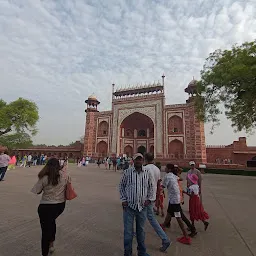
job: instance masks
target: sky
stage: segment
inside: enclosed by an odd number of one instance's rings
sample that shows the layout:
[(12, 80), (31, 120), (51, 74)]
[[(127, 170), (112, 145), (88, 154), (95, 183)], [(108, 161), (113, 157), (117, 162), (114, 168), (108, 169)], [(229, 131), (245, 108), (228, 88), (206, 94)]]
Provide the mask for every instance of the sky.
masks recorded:
[[(165, 74), (166, 104), (173, 104), (184, 103), (187, 98), (184, 89), (193, 77), (200, 80), (200, 71), (203, 66), (205, 58), (217, 48), (225, 49), (237, 44), (256, 39), (256, 0), (235, 1), (231, 0), (80, 0), (0, 0), (0, 97), (9, 102), (19, 97), (23, 97), (35, 101), (39, 107), (40, 119), (38, 125), (39, 132), (34, 138), (34, 142), (40, 144), (67, 144), (78, 139), (84, 134), (85, 118), (85, 100), (93, 93), (97, 96), (100, 102), (99, 110), (110, 110), (112, 83), (119, 87), (156, 82)], [(206, 123), (206, 143), (212, 145), (219, 145), (230, 144), (240, 136), (248, 136), (248, 145), (256, 145), (256, 134), (234, 133), (229, 121), (222, 115), (220, 125), (215, 131), (213, 135), (209, 134), (210, 126)]]

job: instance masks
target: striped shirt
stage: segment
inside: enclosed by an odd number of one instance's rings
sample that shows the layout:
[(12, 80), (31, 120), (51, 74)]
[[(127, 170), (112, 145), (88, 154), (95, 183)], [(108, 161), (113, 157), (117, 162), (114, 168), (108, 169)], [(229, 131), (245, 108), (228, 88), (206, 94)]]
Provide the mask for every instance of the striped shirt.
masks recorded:
[(122, 202), (126, 202), (128, 203), (128, 207), (132, 208), (134, 210), (142, 211), (144, 207), (145, 201), (150, 200), (150, 201), (154, 201), (155, 194), (154, 196), (153, 181), (152, 176), (149, 171), (142, 167), (142, 171), (141, 172), (137, 172), (133, 166), (124, 171), (124, 172), (119, 185), (120, 198)]

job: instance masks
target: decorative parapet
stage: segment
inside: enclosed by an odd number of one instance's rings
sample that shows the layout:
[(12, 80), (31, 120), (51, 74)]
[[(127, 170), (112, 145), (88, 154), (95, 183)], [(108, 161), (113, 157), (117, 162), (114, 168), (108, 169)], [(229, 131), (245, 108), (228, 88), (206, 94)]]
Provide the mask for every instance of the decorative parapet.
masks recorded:
[(206, 148), (227, 148), (227, 146), (225, 145), (206, 145)]
[(165, 105), (165, 109), (170, 109), (179, 108), (183, 108), (188, 106), (188, 104), (175, 104), (171, 105)]
[(152, 95), (157, 95), (162, 93), (163, 95), (164, 91), (164, 86), (159, 82), (157, 83), (150, 84), (131, 86), (127, 86), (123, 88), (119, 88), (114, 91), (113, 92), (113, 99), (121, 99), (129, 97), (139, 97), (147, 95), (147, 96)]
[(164, 93), (160, 93), (156, 94), (152, 94), (142, 95), (144, 94), (138, 95), (127, 95), (120, 97), (113, 98), (113, 102), (121, 102), (126, 101), (130, 99), (134, 101), (135, 100), (137, 99), (141, 101), (141, 100), (145, 99), (145, 100), (149, 99), (153, 100), (151, 99), (157, 99), (162, 98), (164, 97)]

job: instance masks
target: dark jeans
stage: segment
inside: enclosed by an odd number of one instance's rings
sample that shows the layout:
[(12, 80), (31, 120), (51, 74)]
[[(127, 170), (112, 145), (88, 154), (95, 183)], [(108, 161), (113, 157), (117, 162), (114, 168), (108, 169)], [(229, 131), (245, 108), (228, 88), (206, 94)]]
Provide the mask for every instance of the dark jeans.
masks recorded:
[(193, 232), (197, 230), (195, 228), (192, 224), (184, 214), (182, 210), (181, 212), (181, 217), (183, 221), (190, 230), (191, 231)]
[(65, 207), (65, 202), (57, 204), (40, 204), (38, 208), (38, 213), (40, 220), (41, 227), (42, 233), (41, 246), (42, 252), (42, 256), (48, 256), (50, 243), (55, 241), (56, 229), (56, 220), (59, 215), (64, 211)]
[(145, 233), (144, 229), (147, 213), (147, 208), (144, 208), (140, 213), (137, 209), (136, 211), (128, 207), (126, 207), (123, 211), (124, 231), (124, 256), (132, 256), (132, 245), (134, 233), (133, 231), (134, 223), (134, 218), (136, 222), (136, 232), (137, 244), (138, 244), (137, 248), (138, 252), (138, 256), (147, 256), (145, 244)]
[(6, 173), (8, 166), (4, 167), (0, 167), (0, 181), (2, 181)]

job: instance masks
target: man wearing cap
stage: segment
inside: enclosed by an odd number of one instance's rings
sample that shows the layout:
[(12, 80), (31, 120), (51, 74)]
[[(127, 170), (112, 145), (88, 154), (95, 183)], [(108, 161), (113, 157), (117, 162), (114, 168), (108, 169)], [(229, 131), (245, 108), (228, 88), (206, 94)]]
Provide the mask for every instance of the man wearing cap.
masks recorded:
[(134, 165), (125, 170), (122, 176), (119, 186), (120, 198), (122, 202), (123, 211), (124, 233), (124, 256), (132, 256), (132, 250), (134, 219), (136, 220), (136, 232), (138, 256), (150, 256), (146, 253), (145, 240), (145, 233), (144, 229), (147, 213), (147, 208), (154, 200), (154, 196), (153, 183), (152, 176), (148, 170), (143, 167), (143, 154), (138, 153), (133, 156)]
[(193, 184), (189, 178), (188, 179), (188, 175), (195, 174), (198, 176), (198, 184), (200, 191), (199, 191), (201, 203), (202, 201), (202, 192), (201, 194), (202, 190), (201, 187), (202, 181), (202, 177), (201, 172), (197, 169), (195, 167), (195, 163), (194, 161), (190, 161), (189, 164), (191, 168), (187, 173), (186, 180), (187, 178), (187, 185), (188, 189), (192, 184), (193, 186)]
[[(170, 241), (168, 237), (160, 225), (155, 216), (153, 208), (153, 204), (152, 204), (147, 207), (147, 218), (153, 228), (162, 241), (162, 246), (159, 250), (163, 252), (167, 250), (167, 249), (170, 245)], [(148, 152), (145, 156), (145, 160), (146, 164), (145, 168), (151, 173), (153, 181), (154, 197), (154, 202), (156, 199), (157, 189), (158, 185), (161, 180), (161, 176), (159, 168), (153, 163), (154, 159), (154, 158), (153, 154), (149, 153)]]

